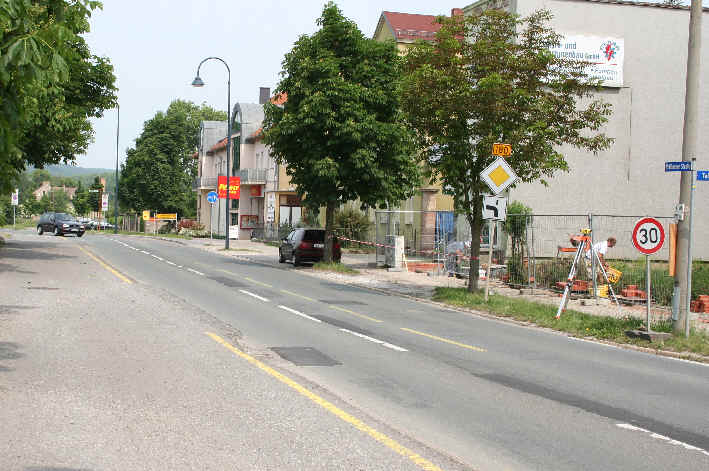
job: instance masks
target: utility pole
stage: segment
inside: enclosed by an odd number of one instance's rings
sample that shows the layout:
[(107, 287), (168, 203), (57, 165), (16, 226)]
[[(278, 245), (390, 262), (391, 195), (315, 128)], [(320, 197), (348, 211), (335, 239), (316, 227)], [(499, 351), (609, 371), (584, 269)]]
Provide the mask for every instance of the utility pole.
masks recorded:
[[(682, 154), (682, 160), (690, 162), (697, 157), (700, 65), (702, 5), (702, 0), (692, 0), (690, 10), (686, 87)], [(680, 195), (679, 203), (684, 205), (685, 215), (678, 223), (677, 263), (676, 268), (675, 280), (679, 287), (679, 306), (678, 319), (673, 322), (673, 332), (689, 334), (685, 330), (689, 323), (691, 286), (689, 286), (692, 261), (689, 254), (691, 229), (691, 214), (690, 201), (694, 168), (689, 172), (681, 172)]]

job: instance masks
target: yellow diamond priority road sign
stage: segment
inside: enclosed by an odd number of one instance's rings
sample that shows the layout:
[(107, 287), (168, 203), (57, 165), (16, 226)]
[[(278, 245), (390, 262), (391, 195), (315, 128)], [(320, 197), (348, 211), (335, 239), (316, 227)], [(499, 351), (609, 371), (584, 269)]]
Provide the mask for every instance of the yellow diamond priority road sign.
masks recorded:
[(495, 195), (499, 194), (515, 182), (518, 178), (514, 171), (506, 161), (502, 158), (498, 158), (481, 173), (481, 177), (487, 184), (491, 190)]

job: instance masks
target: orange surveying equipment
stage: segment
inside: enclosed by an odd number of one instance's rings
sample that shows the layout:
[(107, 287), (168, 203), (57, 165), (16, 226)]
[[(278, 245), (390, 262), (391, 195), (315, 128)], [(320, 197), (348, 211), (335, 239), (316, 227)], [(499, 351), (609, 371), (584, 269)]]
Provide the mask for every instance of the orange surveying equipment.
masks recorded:
[(608, 284), (610, 294), (618, 307), (620, 308), (619, 302), (614, 292), (606, 270), (601, 262), (597, 252), (593, 247), (590, 235), (592, 230), (584, 227), (581, 231), (581, 236), (575, 236), (571, 238), (573, 245), (577, 245), (576, 251), (565, 286), (561, 301), (557, 311), (556, 318), (560, 318), (562, 312), (566, 310), (571, 291), (577, 272), (577, 267), (584, 253), (590, 251), (592, 259), (595, 259), (597, 265), (600, 269), (604, 278)]

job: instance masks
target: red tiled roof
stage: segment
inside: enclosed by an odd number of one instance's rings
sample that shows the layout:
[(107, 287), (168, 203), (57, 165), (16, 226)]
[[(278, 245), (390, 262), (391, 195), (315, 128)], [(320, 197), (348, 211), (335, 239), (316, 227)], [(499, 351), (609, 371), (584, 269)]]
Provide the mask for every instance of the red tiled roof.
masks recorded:
[(436, 23), (436, 15), (425, 15), (383, 11), (382, 13), (385, 17), (393, 32), (397, 41), (404, 40), (414, 40), (418, 39), (429, 40), (433, 40), (437, 31), (441, 28), (441, 24)]
[(287, 94), (285, 93), (278, 93), (280, 94), (276, 95), (270, 99), (270, 103), (274, 104), (275, 105), (280, 105), (284, 104), (287, 100)]
[(227, 138), (225, 138), (218, 142), (209, 149), (210, 152), (215, 152), (222, 149), (226, 148), (227, 140)]

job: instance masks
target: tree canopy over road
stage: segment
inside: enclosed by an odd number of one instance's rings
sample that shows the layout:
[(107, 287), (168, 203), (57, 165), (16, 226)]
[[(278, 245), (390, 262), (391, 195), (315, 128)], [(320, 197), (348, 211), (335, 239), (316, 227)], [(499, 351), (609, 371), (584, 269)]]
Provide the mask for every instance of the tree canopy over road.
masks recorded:
[(77, 155), (85, 152), (93, 137), (93, 131), (89, 118), (101, 117), (103, 110), (115, 107), (116, 101), (113, 68), (108, 59), (92, 55), (82, 35), (90, 30), (88, 20), (92, 11), (101, 7), (100, 2), (89, 0), (6, 0), (0, 3), (0, 194), (9, 192), (23, 170), (30, 165), (40, 169), (47, 164), (72, 162)]

